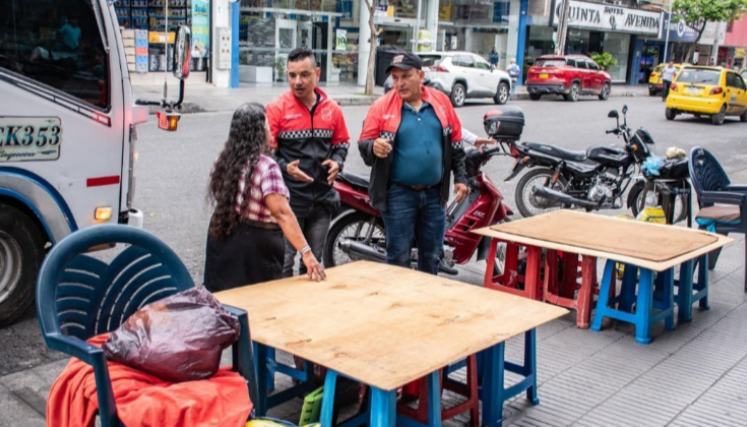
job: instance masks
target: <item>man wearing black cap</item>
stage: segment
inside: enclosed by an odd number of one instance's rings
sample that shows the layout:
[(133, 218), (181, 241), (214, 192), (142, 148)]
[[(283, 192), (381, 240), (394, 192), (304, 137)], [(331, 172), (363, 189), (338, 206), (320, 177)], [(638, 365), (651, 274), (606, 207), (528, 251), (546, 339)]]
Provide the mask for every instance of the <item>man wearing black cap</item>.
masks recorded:
[(372, 205), (381, 211), (385, 223), (388, 263), (409, 268), (411, 250), (416, 238), (418, 250), (418, 270), (437, 275), (446, 224), (446, 205), (449, 195), (449, 171), (453, 172), (457, 201), (461, 201), (467, 194), (461, 124), (447, 96), (436, 90), (422, 85), (424, 75), (420, 58), (411, 52), (395, 56), (387, 71), (392, 76), (393, 90), (375, 102), (367, 114), (359, 141), (359, 149), (366, 164), (372, 167), (369, 191)]

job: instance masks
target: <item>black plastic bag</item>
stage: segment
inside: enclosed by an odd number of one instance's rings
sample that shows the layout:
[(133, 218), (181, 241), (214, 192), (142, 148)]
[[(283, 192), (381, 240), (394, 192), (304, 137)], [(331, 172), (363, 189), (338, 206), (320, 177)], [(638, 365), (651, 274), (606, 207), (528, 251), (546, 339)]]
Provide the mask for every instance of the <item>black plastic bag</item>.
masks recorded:
[(227, 311), (210, 292), (203, 287), (197, 287), (176, 294), (145, 306), (133, 314), (115, 331), (111, 333), (103, 348), (108, 359), (137, 369), (171, 382), (178, 382), (205, 379), (215, 374), (219, 368), (222, 350), (238, 340), (240, 333), (240, 327), (238, 319)]

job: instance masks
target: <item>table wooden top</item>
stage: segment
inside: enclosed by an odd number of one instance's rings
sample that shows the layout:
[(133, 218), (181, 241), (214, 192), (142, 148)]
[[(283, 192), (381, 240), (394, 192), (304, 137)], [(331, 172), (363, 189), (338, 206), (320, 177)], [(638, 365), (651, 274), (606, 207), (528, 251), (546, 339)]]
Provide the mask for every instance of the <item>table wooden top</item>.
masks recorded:
[(326, 270), (328, 281), (316, 283), (303, 276), (234, 289), (214, 294), (221, 303), (244, 309), (248, 312), (253, 340), (322, 365), (380, 389), (393, 390), (463, 358), (525, 332), (568, 313), (565, 309), (520, 297), (406, 269), (377, 263), (361, 261)]
[(561, 210), (547, 214), (497, 225), (475, 231), (478, 234), (518, 243), (626, 262), (656, 271), (663, 271), (717, 248), (721, 247), (734, 240), (727, 237), (704, 231), (669, 225), (649, 223), (567, 210)]

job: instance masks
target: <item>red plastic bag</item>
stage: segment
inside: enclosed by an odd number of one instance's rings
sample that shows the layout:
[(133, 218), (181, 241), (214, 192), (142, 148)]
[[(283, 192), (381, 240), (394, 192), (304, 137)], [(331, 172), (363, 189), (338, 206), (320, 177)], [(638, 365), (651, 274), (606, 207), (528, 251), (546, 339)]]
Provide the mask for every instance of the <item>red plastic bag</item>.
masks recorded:
[(103, 348), (108, 359), (140, 370), (171, 382), (177, 382), (206, 379), (218, 372), (222, 350), (234, 343), (240, 335), (240, 327), (238, 319), (223, 308), (216, 298), (203, 287), (197, 287), (171, 296), (145, 306), (132, 315), (115, 331), (111, 333)]

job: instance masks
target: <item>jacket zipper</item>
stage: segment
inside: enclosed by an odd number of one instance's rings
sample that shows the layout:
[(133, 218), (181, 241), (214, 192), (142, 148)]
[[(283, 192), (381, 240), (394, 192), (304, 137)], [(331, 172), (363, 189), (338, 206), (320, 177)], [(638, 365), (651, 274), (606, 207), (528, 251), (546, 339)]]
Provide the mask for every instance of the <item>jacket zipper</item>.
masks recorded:
[[(313, 157), (316, 158), (317, 153), (315, 141), (314, 130), (314, 113), (317, 107), (322, 101), (321, 95), (318, 100), (310, 110), (304, 107), (308, 112), (309, 110), (311, 125), (311, 135), (310, 140), (312, 147)], [(315, 189), (317, 184), (315, 177), (313, 181), (311, 186), (312, 198), (310, 208), (311, 211), (314, 206), (314, 202), (316, 199), (316, 193)]]

